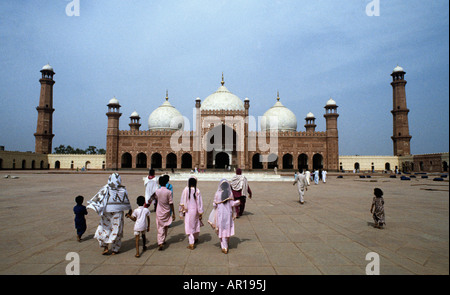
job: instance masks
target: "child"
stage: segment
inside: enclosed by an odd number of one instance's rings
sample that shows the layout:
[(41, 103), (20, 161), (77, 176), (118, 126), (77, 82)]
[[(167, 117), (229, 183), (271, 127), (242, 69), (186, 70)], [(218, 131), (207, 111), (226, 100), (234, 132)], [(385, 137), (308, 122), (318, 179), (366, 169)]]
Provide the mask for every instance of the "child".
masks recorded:
[(158, 205), (156, 209), (156, 222), (157, 230), (158, 250), (162, 251), (164, 247), (168, 229), (169, 225), (175, 220), (175, 214), (173, 204), (172, 192), (168, 189), (166, 187), (168, 180), (166, 177), (160, 177), (158, 181), (160, 186), (161, 186), (150, 199), (150, 204), (155, 198), (158, 202)]
[(202, 223), (203, 205), (201, 193), (197, 186), (197, 179), (193, 176), (191, 176), (188, 181), (188, 186), (186, 186), (182, 193), (181, 198), (179, 209), (180, 213), (180, 217), (185, 217), (185, 232), (188, 236), (189, 244), (187, 248), (194, 251), (194, 246), (198, 241), (198, 237), (200, 232), (200, 228), (203, 224)]
[(220, 239), (221, 243), (222, 253), (227, 254), (228, 252), (228, 248), (229, 238), (234, 235), (234, 227), (235, 211), (232, 207), (240, 205), (240, 201), (234, 201), (233, 194), (230, 185), (230, 183), (225, 179), (220, 182), (217, 192), (214, 197), (213, 207), (213, 211), (212, 211), (208, 221), (211, 225)]
[(384, 202), (383, 196), (383, 192), (380, 188), (376, 188), (375, 187), (374, 192), (375, 197), (373, 199), (372, 205), (370, 211), (373, 215), (374, 223), (375, 221), (374, 227), (376, 228), (380, 228), (381, 230), (385, 224)]
[(87, 228), (85, 217), (88, 213), (85, 206), (82, 205), (84, 200), (84, 197), (79, 195), (75, 199), (76, 204), (77, 204), (73, 209), (75, 216), (75, 220), (74, 218), (75, 223), (75, 227), (77, 230), (77, 241), (81, 243), (81, 237), (85, 232)]
[(150, 228), (150, 211), (144, 207), (145, 201), (145, 197), (140, 195), (137, 199), (137, 203), (139, 207), (135, 209), (131, 215), (127, 214), (126, 217), (130, 218), (133, 221), (135, 221), (134, 231), (136, 247), (136, 253), (135, 257), (138, 258), (140, 257), (139, 248), (139, 238), (142, 234), (143, 244), (143, 251), (147, 250), (146, 244), (146, 240), (145, 231), (149, 232)]

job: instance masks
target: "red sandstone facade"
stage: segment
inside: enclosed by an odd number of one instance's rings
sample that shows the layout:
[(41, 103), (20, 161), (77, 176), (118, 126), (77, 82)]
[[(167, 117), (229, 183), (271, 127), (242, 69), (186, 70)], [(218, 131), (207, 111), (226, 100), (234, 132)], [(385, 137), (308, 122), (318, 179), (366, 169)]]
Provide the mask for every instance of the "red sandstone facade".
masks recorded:
[[(263, 132), (249, 131), (248, 117), (250, 105), (249, 99), (244, 101), (245, 111), (214, 110), (201, 110), (201, 100), (196, 101), (195, 131), (165, 131), (139, 130), (140, 124), (139, 117), (130, 117), (130, 130), (119, 130), (120, 107), (118, 103), (108, 104), (108, 125), (107, 136), (106, 169), (134, 168), (175, 169), (222, 169), (229, 166), (250, 170), (260, 169), (264, 170), (277, 168), (282, 169), (323, 169), (331, 171), (339, 171), (339, 154), (337, 116), (337, 105), (327, 105), (325, 109), (326, 131), (321, 132), (315, 131), (314, 118), (307, 118), (305, 127), (307, 131), (295, 131)], [(270, 135), (277, 137), (277, 151), (274, 153), (262, 147), (260, 142), (265, 141), (268, 145), (271, 139)], [(218, 140), (219, 136), (227, 133), (232, 135), (233, 141)], [(259, 156), (269, 156), (274, 156), (266, 161)], [(178, 143), (178, 148), (173, 149), (174, 143)]]

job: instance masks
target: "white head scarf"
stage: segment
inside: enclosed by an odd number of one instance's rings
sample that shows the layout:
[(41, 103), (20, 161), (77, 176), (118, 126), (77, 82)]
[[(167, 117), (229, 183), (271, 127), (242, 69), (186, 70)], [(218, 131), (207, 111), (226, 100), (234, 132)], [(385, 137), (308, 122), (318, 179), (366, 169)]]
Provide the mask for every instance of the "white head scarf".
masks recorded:
[(129, 210), (131, 209), (131, 205), (128, 198), (127, 191), (125, 187), (121, 185), (121, 178), (118, 173), (114, 173), (109, 176), (107, 185), (103, 186), (95, 196), (91, 200), (87, 202), (88, 204), (87, 208), (91, 209), (95, 211), (100, 215), (103, 215), (104, 212), (117, 212)]

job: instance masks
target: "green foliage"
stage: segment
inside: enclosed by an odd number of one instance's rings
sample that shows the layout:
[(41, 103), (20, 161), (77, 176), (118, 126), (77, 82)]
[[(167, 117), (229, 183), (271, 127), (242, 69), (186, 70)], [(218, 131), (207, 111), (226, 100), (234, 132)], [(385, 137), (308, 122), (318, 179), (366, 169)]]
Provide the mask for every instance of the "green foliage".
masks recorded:
[(99, 154), (106, 154), (106, 150), (102, 148), (98, 149), (94, 146), (90, 146), (86, 149), (85, 150), (78, 148), (74, 148), (69, 145), (66, 147), (65, 145), (61, 145), (59, 146), (54, 148), (54, 154), (88, 154), (92, 155)]

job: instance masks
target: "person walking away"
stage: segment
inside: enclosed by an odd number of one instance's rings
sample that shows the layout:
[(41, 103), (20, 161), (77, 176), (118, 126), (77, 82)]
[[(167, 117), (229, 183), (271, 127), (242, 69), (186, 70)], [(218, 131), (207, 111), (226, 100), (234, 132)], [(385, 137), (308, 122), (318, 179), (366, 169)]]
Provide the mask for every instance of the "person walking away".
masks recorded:
[(293, 184), (293, 185), (297, 184), (297, 187), (299, 195), (299, 200), (300, 204), (304, 204), (304, 195), (306, 190), (307, 192), (307, 185), (306, 177), (302, 170), (300, 169), (296, 176), (296, 178)]
[(314, 181), (316, 185), (319, 184), (319, 172), (320, 171), (316, 170), (314, 172)]
[(203, 210), (203, 203), (201, 193), (197, 186), (197, 179), (193, 176), (191, 176), (188, 181), (188, 185), (184, 189), (182, 193), (179, 207), (180, 217), (184, 218), (185, 226), (185, 232), (188, 237), (189, 244), (187, 248), (193, 251), (197, 242), (198, 244), (198, 238), (200, 231), (200, 227), (203, 226), (202, 220)]
[(322, 170), (322, 179), (323, 183), (326, 183), (326, 179), (327, 171), (326, 170)]
[[(143, 206), (147, 209), (150, 205), (150, 200), (154, 195), (158, 187), (156, 180), (155, 174), (155, 170), (153, 169), (149, 169), (149, 175), (142, 180), (144, 180), (145, 192), (145, 198), (146, 204)], [(154, 210), (156, 211), (157, 204), (155, 199)]]
[(124, 211), (128, 210), (129, 215), (132, 211), (126, 188), (121, 183), (121, 178), (118, 173), (114, 173), (109, 176), (107, 184), (101, 188), (97, 194), (89, 201), (87, 208), (95, 211), (100, 217), (100, 222), (94, 236), (98, 241), (103, 250), (102, 254), (105, 255), (109, 253), (108, 246), (109, 244), (113, 255), (118, 253), (121, 246), (121, 240), (123, 236), (124, 216)]
[(137, 203), (139, 207), (134, 210), (131, 215), (126, 213), (126, 217), (130, 219), (135, 222), (134, 229), (135, 240), (136, 248), (136, 253), (135, 257), (138, 258), (140, 257), (139, 248), (139, 239), (142, 235), (143, 245), (143, 252), (147, 250), (146, 243), (146, 237), (145, 233), (150, 231), (150, 211), (144, 207), (145, 201), (145, 197), (140, 195), (137, 199)]
[(82, 236), (85, 232), (87, 228), (85, 216), (86, 215), (88, 214), (86, 207), (83, 205), (84, 197), (80, 195), (75, 198), (76, 205), (77, 204), (73, 209), (75, 216), (74, 223), (75, 221), (75, 227), (77, 231), (77, 241), (81, 243), (81, 238)]
[(210, 224), (218, 236), (221, 242), (221, 249), (223, 254), (228, 254), (229, 246), (229, 238), (235, 234), (235, 229), (234, 225), (235, 213), (233, 207), (239, 206), (240, 200), (235, 201), (233, 195), (230, 184), (226, 179), (221, 180), (218, 188), (214, 196), (213, 209), (209, 217), (208, 223)]
[(236, 208), (237, 218), (239, 218), (243, 215), (245, 208), (246, 201), (247, 195), (251, 200), (252, 196), (252, 192), (249, 186), (248, 181), (246, 177), (242, 175), (242, 171), (239, 167), (236, 170), (236, 175), (232, 177), (231, 183), (231, 187), (234, 198), (234, 200), (238, 200), (240, 201), (240, 205)]
[(305, 175), (308, 187), (310, 185), (311, 177), (311, 172), (308, 170), (306, 170)]
[(169, 225), (176, 219), (174, 211), (172, 194), (170, 190), (166, 186), (167, 182), (167, 178), (163, 177), (159, 177), (159, 184), (161, 187), (157, 189), (154, 195), (150, 200), (151, 203), (155, 198), (158, 202), (158, 205), (156, 209), (156, 218), (157, 234), (158, 250), (161, 251), (164, 247), (168, 229)]
[(375, 223), (373, 227), (381, 229), (385, 226), (385, 220), (384, 203), (383, 192), (380, 188), (375, 188), (374, 191), (374, 196), (371, 207), (370, 212), (373, 213), (373, 219)]

